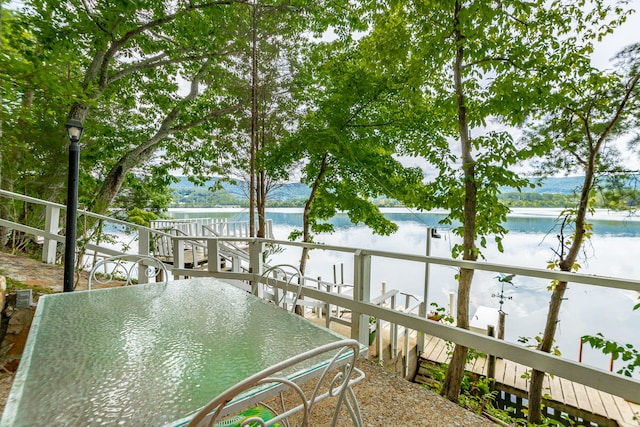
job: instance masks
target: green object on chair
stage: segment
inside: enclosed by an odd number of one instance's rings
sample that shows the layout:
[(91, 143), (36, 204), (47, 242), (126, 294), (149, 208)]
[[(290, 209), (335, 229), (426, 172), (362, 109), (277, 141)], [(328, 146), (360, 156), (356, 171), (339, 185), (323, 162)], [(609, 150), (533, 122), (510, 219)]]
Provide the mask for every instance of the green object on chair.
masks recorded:
[[(267, 421), (274, 418), (274, 414), (270, 410), (266, 408), (261, 406), (257, 406), (243, 411), (237, 415), (233, 416), (213, 425), (219, 427), (237, 427), (241, 426), (242, 422), (249, 418), (257, 417), (262, 419), (263, 421)], [(258, 426), (258, 423), (250, 423), (249, 426), (254, 427)], [(280, 427), (280, 424), (277, 423), (272, 426), (276, 427)]]

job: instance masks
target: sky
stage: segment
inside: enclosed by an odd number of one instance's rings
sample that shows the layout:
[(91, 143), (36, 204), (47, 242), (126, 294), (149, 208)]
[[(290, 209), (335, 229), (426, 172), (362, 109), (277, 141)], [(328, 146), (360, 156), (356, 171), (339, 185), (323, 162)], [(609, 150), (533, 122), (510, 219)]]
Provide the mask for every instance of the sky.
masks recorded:
[(635, 42), (640, 42), (640, 1), (633, 1), (637, 13), (632, 14), (622, 26), (617, 29), (614, 33), (607, 36), (597, 45), (592, 58), (592, 64), (597, 67), (603, 69), (613, 68), (609, 60), (620, 50), (626, 46)]

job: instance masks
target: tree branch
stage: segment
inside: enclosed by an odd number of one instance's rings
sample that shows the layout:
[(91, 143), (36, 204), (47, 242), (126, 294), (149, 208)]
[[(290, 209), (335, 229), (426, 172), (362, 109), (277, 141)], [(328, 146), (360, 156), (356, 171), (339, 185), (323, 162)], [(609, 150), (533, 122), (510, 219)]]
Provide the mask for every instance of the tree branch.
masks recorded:
[(198, 126), (206, 122), (214, 117), (216, 117), (236, 111), (242, 106), (242, 103), (237, 103), (237, 104), (224, 108), (211, 111), (207, 114), (201, 118), (190, 123), (178, 126), (173, 127), (169, 129), (170, 133), (171, 133), (189, 130)]
[(515, 63), (511, 58), (503, 57), (487, 57), (473, 62), (467, 63), (462, 65), (462, 69), (488, 62), (503, 62), (511, 64), (515, 68), (520, 69), (524, 69), (524, 68)]
[[(232, 51), (226, 51), (224, 52), (203, 54), (201, 55), (188, 55), (171, 59), (163, 59), (168, 57), (170, 53), (163, 53), (141, 61), (121, 70), (109, 77), (109, 82), (114, 82), (119, 80), (128, 75), (138, 71), (151, 69), (173, 64), (189, 61), (197, 61), (218, 56), (224, 56), (234, 52)], [(180, 53), (190, 51), (192, 47), (179, 50)]]
[(378, 127), (389, 126), (395, 123), (397, 123), (393, 121), (389, 121), (391, 122), (378, 123), (360, 124), (347, 124), (343, 127), (345, 128), (363, 128)]
[(111, 60), (120, 49), (129, 41), (134, 37), (144, 32), (168, 23), (185, 14), (192, 11), (218, 5), (228, 5), (236, 3), (247, 3), (247, 0), (220, 0), (218, 1), (213, 1), (200, 4), (192, 4), (184, 9), (172, 14), (159, 18), (137, 27), (127, 32), (119, 39), (113, 42), (107, 51), (101, 65), (100, 70), (99, 87), (102, 92), (109, 83), (108, 76), (108, 67)]
[(627, 85), (627, 89), (625, 93), (623, 98), (618, 106), (614, 115), (602, 133), (596, 144), (597, 151), (608, 136), (614, 127), (621, 118), (623, 112), (626, 105), (630, 99), (635, 88), (640, 80), (640, 72), (638, 72), (628, 81)]

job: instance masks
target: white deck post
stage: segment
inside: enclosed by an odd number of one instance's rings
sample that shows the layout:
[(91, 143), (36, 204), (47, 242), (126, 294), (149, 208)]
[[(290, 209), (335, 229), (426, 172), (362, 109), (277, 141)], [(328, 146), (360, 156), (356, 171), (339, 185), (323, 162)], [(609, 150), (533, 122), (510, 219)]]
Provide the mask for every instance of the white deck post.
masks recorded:
[(208, 260), (208, 272), (219, 272), (221, 265), (221, 257), (220, 259), (218, 240), (217, 238), (212, 238), (207, 240)]
[[(430, 263), (427, 261), (425, 264), (424, 287), (423, 294), (423, 302), (419, 308), (419, 316), (423, 318), (427, 318), (428, 307), (429, 305), (428, 300), (430, 267)], [(419, 331), (417, 338), (417, 346), (418, 354), (422, 353), (425, 348), (425, 334)], [(426, 247), (426, 256), (430, 256), (431, 248), (432, 228), (427, 226)]]
[[(150, 239), (149, 230), (141, 228), (138, 231), (138, 254), (143, 255), (149, 255), (149, 246)], [(147, 267), (143, 262), (138, 262), (138, 283), (143, 284), (149, 282), (149, 277), (145, 274), (140, 273), (146, 271)]]
[[(398, 353), (398, 323), (390, 323), (390, 328), (391, 354), (392, 359), (396, 357)], [(391, 298), (391, 304), (390, 308), (394, 311), (397, 309), (396, 304), (396, 295), (394, 294)], [(381, 342), (382, 340), (382, 330), (378, 335)]]
[[(263, 259), (262, 254), (264, 246), (263, 242), (255, 239), (249, 242), (249, 247), (250, 259), (249, 263), (250, 267), (250, 273), (259, 276), (262, 272)], [(251, 282), (252, 289), (252, 293), (255, 295), (261, 296), (262, 292), (261, 293), (262, 287), (260, 286), (260, 282), (256, 281)]]
[[(173, 239), (173, 256), (174, 268), (179, 269), (185, 269), (185, 264), (184, 241), (180, 239)], [(174, 274), (174, 280), (177, 280), (181, 278), (178, 274)]]
[(150, 230), (145, 228), (139, 228), (138, 231), (138, 254), (143, 255), (150, 255)]
[[(45, 232), (53, 234), (58, 234), (60, 212), (60, 208), (56, 206), (46, 205), (45, 222)], [(49, 264), (54, 264), (56, 260), (57, 241), (49, 238), (45, 235), (44, 237), (42, 261)]]
[[(354, 286), (353, 295), (354, 301), (366, 302), (370, 302), (371, 266), (371, 256), (362, 253), (362, 250), (356, 250), (354, 257)], [(352, 311), (352, 317), (351, 338), (355, 339), (364, 345), (368, 345), (368, 341), (369, 315)]]

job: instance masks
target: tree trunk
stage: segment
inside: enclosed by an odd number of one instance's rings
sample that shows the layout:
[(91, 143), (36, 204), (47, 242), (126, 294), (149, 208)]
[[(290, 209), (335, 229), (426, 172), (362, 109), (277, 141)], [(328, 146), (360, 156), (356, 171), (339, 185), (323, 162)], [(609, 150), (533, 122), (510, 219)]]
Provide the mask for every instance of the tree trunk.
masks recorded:
[[(328, 168), (327, 159), (328, 161), (328, 153), (325, 153), (322, 159), (320, 169), (312, 187), (309, 197), (307, 200), (303, 213), (303, 242), (307, 243), (311, 242), (310, 223), (310, 214), (312, 205), (320, 185)], [(303, 247), (300, 260), (299, 267), (300, 272), (304, 275), (306, 267), (306, 264), (309, 253), (309, 248)]]
[[(557, 326), (560, 308), (567, 286), (567, 282), (560, 282), (555, 287), (552, 293), (542, 342), (537, 349), (549, 353), (552, 347)], [(541, 419), (542, 389), (545, 372), (535, 370), (532, 370), (528, 397), (529, 405), (528, 421), (533, 424), (541, 424)]]
[[(623, 95), (617, 105), (615, 112), (602, 131), (597, 140), (593, 136), (590, 116), (581, 119), (583, 123), (585, 132), (584, 136), (588, 143), (588, 158), (584, 165), (584, 178), (578, 208), (575, 215), (575, 229), (569, 249), (565, 257), (565, 240), (561, 232), (559, 270), (566, 272), (572, 271), (585, 237), (586, 227), (585, 219), (589, 206), (589, 198), (594, 182), (598, 158), (603, 145), (615, 127), (623, 117), (627, 103), (632, 99), (636, 89), (636, 85), (640, 82), (640, 72), (636, 72), (629, 80), (625, 87)], [(567, 286), (567, 282), (558, 282), (553, 290), (543, 337), (538, 349), (545, 352), (550, 352), (553, 344), (561, 306)], [(529, 394), (529, 402), (528, 423), (539, 424), (541, 420), (542, 384), (545, 373), (533, 369)]]
[[(256, 201), (258, 220), (258, 224), (257, 237), (263, 238), (266, 237), (266, 228), (265, 224), (266, 220), (266, 204), (268, 192), (267, 179), (267, 173), (262, 166), (257, 173), (257, 182)], [(261, 130), (258, 141), (258, 149), (262, 151), (265, 147), (265, 142), (264, 123), (262, 123)]]
[[(475, 245), (475, 228), (477, 189), (475, 181), (475, 162), (472, 156), (466, 109), (464, 90), (462, 83), (463, 57), (463, 36), (460, 30), (459, 17), (461, 9), (460, 1), (456, 1), (454, 15), (454, 29), (457, 47), (454, 68), (454, 79), (457, 103), (458, 127), (460, 137), (465, 191), (463, 226), (463, 259), (475, 261), (477, 257), (477, 249)], [(450, 400), (457, 402), (461, 388), (468, 350), (465, 346), (456, 345), (442, 386), (441, 395), (446, 397)], [(469, 315), (468, 310), (470, 293), (474, 270), (466, 269), (461, 269), (459, 278), (456, 319), (458, 328), (469, 329)]]
[[(0, 116), (0, 189), (4, 189), (3, 174), (4, 169), (3, 160), (3, 156), (4, 144), (2, 127), (3, 123), (2, 116)], [(4, 248), (6, 245), (8, 240), (7, 235), (7, 228), (3, 226), (0, 226), (0, 248)], [(4, 202), (0, 204), (0, 219), (8, 219), (8, 203)], [(2, 17), (3, 13), (2, 2), (0, 2), (0, 35), (4, 33), (2, 31), (3, 23), (3, 19)], [(0, 105), (3, 105), (2, 89), (0, 91)], [(0, 51), (2, 51), (2, 37), (0, 36)]]
[(161, 139), (147, 141), (147, 142), (123, 155), (116, 164), (112, 167), (103, 180), (102, 184), (88, 209), (95, 213), (102, 214), (106, 213), (111, 203), (118, 193), (126, 177), (126, 174), (133, 168), (150, 159), (157, 148), (157, 144)]
[[(562, 237), (560, 253), (560, 270), (566, 272), (571, 271), (580, 251), (584, 239), (586, 215), (589, 203), (589, 194), (593, 185), (595, 166), (595, 158), (596, 152), (592, 150), (585, 172), (585, 176), (575, 220), (575, 230), (569, 250), (565, 258), (564, 249), (564, 239)], [(542, 340), (537, 349), (547, 353), (551, 351), (555, 338), (561, 305), (567, 288), (567, 282), (558, 282), (553, 289)], [(545, 372), (532, 370), (528, 399), (529, 403), (528, 422), (534, 424), (540, 424), (542, 416), (541, 406), (542, 402), (542, 389)]]
[[(466, 362), (468, 352), (468, 348), (461, 345), (455, 345), (454, 351), (450, 362), (447, 371), (441, 392), (441, 395), (452, 401), (457, 402), (464, 376), (464, 369)], [(469, 329), (469, 323), (468, 308), (471, 283), (473, 276), (473, 270), (461, 269), (458, 289), (457, 310), (457, 327), (465, 329)]]
[(258, 126), (258, 113), (257, 86), (258, 82), (257, 57), (257, 0), (254, 0), (252, 7), (252, 47), (251, 51), (252, 71), (251, 96), (251, 125), (249, 171), (250, 176), (249, 191), (249, 233), (251, 237), (255, 237), (255, 227), (256, 189), (256, 170), (255, 166), (256, 156), (256, 150)]

